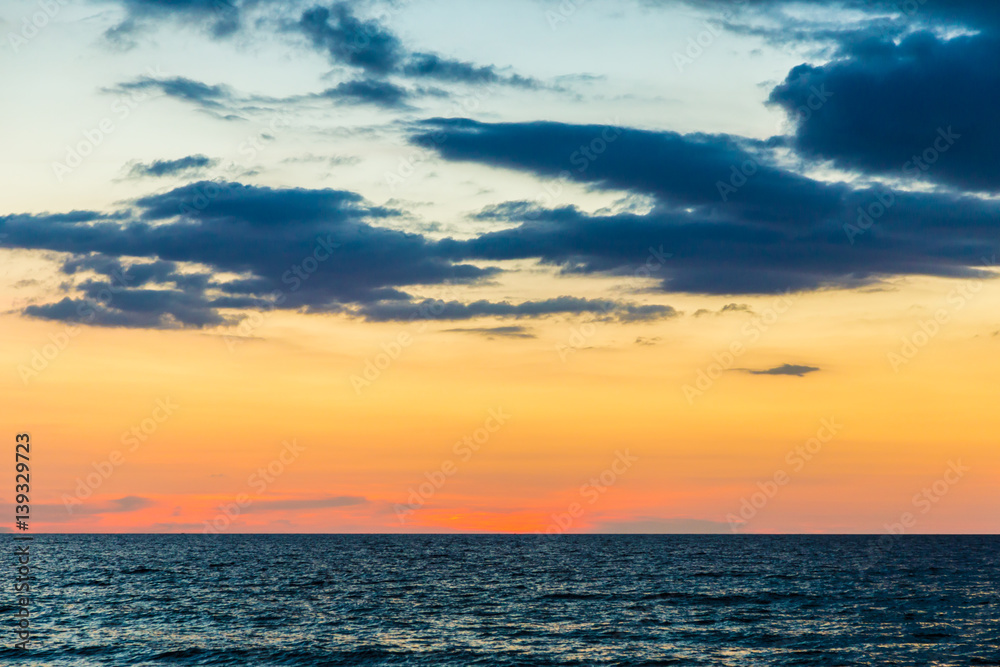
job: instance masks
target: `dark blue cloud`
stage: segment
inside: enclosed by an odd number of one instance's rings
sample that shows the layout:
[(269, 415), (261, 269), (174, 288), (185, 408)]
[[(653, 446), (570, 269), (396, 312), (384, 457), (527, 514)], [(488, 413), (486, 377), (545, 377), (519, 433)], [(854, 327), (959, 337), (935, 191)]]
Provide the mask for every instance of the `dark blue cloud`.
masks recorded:
[(414, 143), (439, 152), (445, 159), (471, 161), (530, 172), (546, 178), (559, 178), (609, 189), (621, 189), (651, 195), (666, 204), (700, 208), (706, 215), (720, 209), (738, 209), (744, 217), (772, 224), (803, 225), (829, 214), (836, 208), (845, 188), (821, 183), (771, 165), (766, 155), (754, 149), (754, 143), (728, 135), (679, 134), (674, 132), (641, 130), (609, 126), (584, 126), (550, 122), (514, 123), (484, 123), (463, 119), (435, 119), (426, 122), (426, 129), (413, 137)]
[[(1000, 211), (998, 203), (949, 193), (911, 193), (818, 182), (778, 167), (747, 143), (728, 136), (689, 135), (621, 129), (613, 142), (607, 128), (549, 123), (484, 124), (465, 120), (435, 120), (413, 140), (452, 160), (465, 160), (579, 182), (594, 188), (619, 189), (653, 196), (656, 203), (648, 214), (587, 215), (571, 205), (548, 209), (530, 202), (511, 202), (485, 210), (483, 217), (515, 222), (517, 226), (466, 240), (443, 240), (439, 246), (456, 259), (506, 260), (536, 258), (569, 272), (634, 274), (649, 265), (647, 258), (661, 256), (645, 274), (660, 281), (663, 290), (715, 294), (747, 294), (866, 285), (892, 275), (979, 276), (986, 258), (992, 257)], [(734, 165), (753, 165), (735, 189), (721, 196), (717, 184), (728, 183)]]
[(234, 34), (242, 27), (243, 17), (241, 10), (248, 5), (255, 4), (254, 0), (247, 1), (237, 0), (122, 0), (122, 4), (127, 12), (126, 17), (122, 22), (108, 31), (107, 38), (119, 43), (126, 43), (146, 22), (160, 20), (175, 20), (207, 28), (210, 34), (218, 38), (225, 38)]
[[(802, 65), (793, 69), (784, 82), (773, 90), (769, 99), (797, 118), (794, 147), (808, 157), (831, 160), (842, 168), (899, 177), (928, 179), (962, 190), (1000, 191), (1000, 172), (997, 168), (997, 156), (1000, 152), (1000, 126), (996, 121), (996, 110), (1000, 102), (1000, 69), (992, 65), (1000, 61), (1000, 38), (987, 34), (941, 39), (925, 31), (907, 36), (898, 45), (890, 41), (873, 41), (854, 49), (850, 56), (819, 66)], [(831, 94), (823, 104), (815, 104), (818, 89)]]
[(324, 50), (336, 62), (358, 67), (373, 75), (386, 75), (396, 71), (401, 65), (406, 53), (398, 37), (375, 21), (364, 21), (355, 17), (349, 3), (339, 1), (329, 8), (318, 6), (304, 12), (300, 18), (298, 26), (317, 48)]
[[(418, 285), (471, 283), (496, 274), (496, 270), (454, 262), (437, 251), (435, 243), (419, 236), (372, 225), (399, 212), (370, 205), (355, 193), (333, 190), (275, 189), (229, 183), (199, 182), (135, 201), (135, 210), (106, 217), (85, 213), (58, 216), (22, 215), (0, 217), (0, 232), (7, 234), (7, 247), (46, 249), (70, 254), (62, 269), (68, 274), (82, 276), (94, 273), (99, 277), (77, 283), (78, 294), (51, 305), (31, 307), (29, 315), (121, 326), (207, 326), (224, 322), (220, 309), (277, 307), (339, 312), (344, 304), (408, 298), (401, 288)], [(238, 277), (220, 279), (221, 272)]]
[(446, 82), (469, 84), (506, 84), (529, 88), (537, 87), (537, 82), (533, 79), (516, 75), (503, 75), (493, 66), (478, 66), (472, 63), (444, 58), (431, 53), (415, 53), (410, 56), (402, 69), (402, 73), (410, 77), (419, 78), (431, 78)]
[(339, 101), (356, 104), (369, 104), (384, 108), (394, 108), (403, 109), (408, 108), (406, 101), (411, 95), (406, 89), (386, 81), (371, 79), (360, 79), (345, 82), (326, 90), (320, 96)]
[(444, 82), (468, 84), (505, 84), (523, 87), (533, 87), (537, 85), (533, 79), (516, 75), (504, 75), (492, 65), (482, 66), (429, 53), (409, 51), (392, 31), (374, 20), (362, 20), (356, 16), (350, 3), (338, 1), (329, 7), (317, 6), (303, 12), (296, 26), (309, 39), (313, 46), (325, 52), (333, 62), (362, 69), (370, 78), (394, 75), (417, 79), (432, 79)]
[(659, 305), (642, 305), (606, 300), (589, 299), (567, 296), (561, 296), (556, 298), (514, 304), (507, 302), (492, 302), (483, 300), (467, 303), (455, 301), (427, 300), (422, 302), (386, 301), (361, 306), (353, 312), (370, 321), (406, 321), (428, 316), (444, 320), (460, 320), (491, 316), (496, 317), (534, 318), (557, 314), (594, 315), (611, 321), (626, 322), (648, 321), (673, 317), (679, 314), (672, 307)]
[(132, 91), (144, 91), (155, 90), (165, 95), (196, 104), (208, 108), (217, 109), (222, 108), (232, 103), (235, 98), (233, 93), (228, 87), (221, 85), (210, 85), (184, 77), (175, 77), (164, 79), (160, 79), (144, 76), (134, 81), (118, 84), (117, 90), (125, 92)]
[(279, 113), (284, 109), (301, 103), (324, 99), (350, 104), (369, 104), (388, 109), (408, 109), (407, 101), (414, 95), (411, 91), (388, 81), (376, 78), (364, 78), (346, 81), (318, 93), (298, 95), (277, 98), (264, 96), (242, 94), (224, 85), (212, 85), (183, 77), (159, 78), (144, 76), (136, 80), (119, 84), (114, 88), (113, 92), (152, 91), (196, 106), (226, 120), (243, 119), (242, 114), (252, 113), (269, 108)]
[[(1000, 5), (993, 0), (950, 0), (943, 2), (932, 0), (826, 0), (818, 3), (828, 9), (838, 9), (862, 12), (868, 19), (894, 17), (916, 26), (935, 27), (946, 25), (982, 31), (995, 31), (1000, 25)], [(801, 11), (790, 17), (781, 14), (785, 9), (802, 7), (801, 0), (745, 0), (738, 2), (731, 0), (644, 0), (647, 5), (666, 7), (675, 7), (682, 2), (715, 15), (730, 17), (735, 21), (750, 16), (763, 15), (781, 22), (783, 28), (795, 29), (803, 24)]]
[(150, 163), (142, 163), (134, 164), (128, 174), (133, 177), (159, 177), (183, 175), (217, 165), (218, 161), (203, 155), (194, 155), (174, 160), (155, 160)]
[(399, 215), (399, 211), (370, 205), (355, 193), (335, 190), (280, 189), (204, 181), (135, 200), (133, 208), (106, 216), (85, 212), (57, 215), (16, 215), (0, 217), (0, 230), (8, 247), (66, 252), (61, 271), (74, 279), (68, 294), (56, 302), (26, 307), (25, 314), (34, 317), (107, 326), (157, 328), (203, 327), (234, 323), (240, 310), (280, 308), (351, 315), (377, 321), (424, 319), (463, 320), (479, 317), (543, 317), (556, 314), (585, 315), (616, 321), (644, 321), (676, 315), (671, 307), (565, 297), (515, 304), (504, 302), (415, 301), (403, 289), (424, 285), (469, 285), (495, 276), (500, 269), (475, 266), (452, 258), (451, 249), (421, 236), (376, 226), (377, 221)]

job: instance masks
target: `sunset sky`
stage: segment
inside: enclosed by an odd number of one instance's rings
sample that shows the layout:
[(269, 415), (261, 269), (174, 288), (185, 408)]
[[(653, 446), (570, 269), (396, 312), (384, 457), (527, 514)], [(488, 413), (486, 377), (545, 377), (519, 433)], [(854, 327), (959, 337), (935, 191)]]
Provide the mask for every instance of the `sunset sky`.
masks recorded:
[(257, 0), (9, 0), (0, 7), (0, 80), (3, 86), (0, 221), (0, 397), (5, 437), (31, 433), (34, 529), (49, 532), (886, 532), (902, 522), (911, 533), (997, 533), (1000, 490), (996, 380), (1000, 371), (1000, 283), (995, 278), (1000, 225), (1000, 8), (993, 2), (931, 0), (833, 2), (636, 0), (380, 0), (326, 4)]

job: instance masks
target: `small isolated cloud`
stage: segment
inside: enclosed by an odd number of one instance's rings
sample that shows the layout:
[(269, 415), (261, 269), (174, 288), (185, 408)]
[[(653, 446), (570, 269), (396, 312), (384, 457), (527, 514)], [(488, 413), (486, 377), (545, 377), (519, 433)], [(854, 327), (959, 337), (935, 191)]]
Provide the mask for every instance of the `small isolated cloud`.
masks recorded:
[(737, 312), (743, 312), (753, 314), (754, 312), (748, 304), (731, 303), (724, 306), (719, 311), (714, 311), (707, 309), (699, 309), (694, 314), (695, 317), (699, 317), (707, 315), (722, 315)]
[(141, 92), (154, 91), (169, 97), (201, 105), (206, 108), (220, 109), (234, 100), (234, 94), (227, 86), (206, 84), (202, 82), (183, 77), (173, 77), (161, 79), (149, 76), (143, 76), (136, 80), (119, 84), (111, 92)]
[(123, 513), (138, 511), (156, 505), (153, 501), (147, 498), (136, 496), (126, 496), (118, 499), (113, 499), (103, 503), (89, 503), (75, 509), (74, 514), (100, 514)]
[(319, 97), (322, 97), (351, 104), (368, 104), (384, 108), (397, 108), (402, 109), (409, 108), (406, 102), (410, 95), (409, 91), (395, 84), (381, 80), (365, 78), (343, 82), (320, 93)]
[(729, 523), (702, 519), (641, 517), (631, 520), (601, 522), (597, 524), (594, 532), (601, 533), (624, 534), (716, 534), (732, 532)]
[(333, 497), (255, 502), (247, 507), (243, 512), (263, 512), (285, 510), (323, 509), (367, 504), (369, 502), (366, 498), (358, 496), (336, 496)]
[(185, 175), (217, 165), (219, 160), (202, 155), (193, 155), (174, 160), (155, 160), (150, 163), (139, 163), (133, 164), (128, 175), (133, 178)]
[(751, 374), (758, 375), (777, 375), (802, 377), (809, 373), (815, 372), (820, 370), (820, 368), (811, 366), (788, 364), (783, 365), (768, 369), (737, 369)]
[(518, 338), (534, 338), (538, 337), (528, 328), (523, 326), (499, 326), (495, 327), (457, 328), (448, 329), (444, 332), (465, 333), (480, 335), (484, 336), (490, 339), (497, 337)]
[(320, 156), (309, 153), (301, 156), (285, 158), (281, 162), (287, 164), (301, 163), (305, 164), (312, 163), (324, 163), (330, 166), (349, 166), (359, 164), (362, 158), (355, 156), (338, 155), (328, 156)]
[(657, 344), (662, 341), (662, 337), (637, 337), (634, 344), (645, 346), (652, 346)]
[(189, 522), (155, 522), (152, 527), (156, 532), (186, 532), (190, 530), (204, 529), (204, 524)]

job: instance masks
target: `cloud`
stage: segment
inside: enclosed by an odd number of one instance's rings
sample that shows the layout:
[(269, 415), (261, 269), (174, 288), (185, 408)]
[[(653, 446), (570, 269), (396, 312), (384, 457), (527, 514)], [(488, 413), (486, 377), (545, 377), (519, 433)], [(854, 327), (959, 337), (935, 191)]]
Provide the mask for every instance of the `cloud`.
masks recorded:
[(441, 241), (454, 258), (496, 260), (536, 258), (567, 273), (635, 274), (655, 249), (670, 261), (659, 261), (650, 274), (663, 291), (726, 295), (765, 294), (828, 288), (854, 288), (875, 284), (887, 276), (915, 274), (951, 277), (987, 277), (983, 268), (994, 254), (999, 202), (946, 192), (922, 193), (815, 180), (780, 167), (754, 142), (726, 135), (681, 135), (676, 133), (544, 122), (522, 123), (483, 123), (466, 119), (431, 119), (414, 132), (413, 142), (438, 153), (443, 159), (517, 170), (597, 189), (635, 193), (653, 197), (656, 203), (647, 213), (587, 214), (572, 206), (549, 208), (526, 202), (510, 202), (485, 209), (483, 215), (515, 226), (466, 240)]
[(409, 299), (401, 287), (442, 284), (462, 285), (482, 280), (500, 271), (453, 261), (441, 252), (437, 243), (421, 236), (376, 226), (378, 221), (400, 215), (399, 211), (370, 205), (355, 193), (330, 189), (272, 188), (202, 181), (136, 200), (131, 208), (107, 215), (78, 211), (70, 214), (0, 216), (0, 232), (8, 234), (7, 247), (67, 252), (62, 272), (76, 278), (73, 293), (54, 303), (31, 306), (25, 314), (43, 318), (127, 327), (203, 327), (229, 322), (224, 309), (307, 308), (322, 312), (342, 312), (345, 305)]
[(483, 317), (536, 318), (557, 315), (588, 315), (604, 321), (643, 322), (675, 317), (678, 313), (670, 306), (564, 296), (520, 303), (480, 301), (417, 300), (401, 290), (410, 286), (475, 283), (496, 275), (500, 269), (478, 267), (452, 258), (452, 245), (373, 224), (399, 215), (399, 211), (370, 205), (355, 193), (328, 189), (272, 188), (203, 181), (135, 200), (132, 208), (105, 216), (94, 212), (0, 217), (0, 227), (8, 236), (8, 246), (66, 252), (60, 270), (73, 279), (70, 292), (57, 301), (26, 306), (23, 314), (38, 318), (114, 327), (153, 328), (198, 328), (236, 324), (243, 310), (280, 308), (344, 314), (372, 321), (408, 321), (419, 317), (451, 322)]
[(298, 27), (311, 41), (314, 46), (327, 52), (332, 61), (357, 67), (372, 75), (387, 75), (399, 69), (405, 57), (405, 50), (397, 36), (373, 20), (364, 21), (356, 18), (347, 2), (336, 2), (329, 8), (318, 6), (305, 11), (298, 22)]
[(533, 88), (539, 86), (535, 80), (517, 75), (501, 75), (494, 66), (477, 66), (468, 62), (446, 59), (434, 54), (424, 53), (414, 53), (402, 68), (402, 73), (412, 78), (431, 78), (446, 82), (478, 85), (489, 84), (505, 84), (528, 88)]
[(780, 366), (768, 369), (761, 370), (747, 369), (735, 369), (756, 375), (774, 375), (804, 377), (808, 373), (816, 372), (821, 368), (808, 366), (788, 364), (787, 363)]
[(604, 534), (713, 534), (732, 533), (729, 523), (700, 519), (643, 517), (630, 520), (606, 521), (598, 523), (592, 532)]
[(157, 522), (153, 524), (152, 528), (158, 531), (175, 533), (198, 530), (203, 530), (205, 526), (203, 523), (188, 522)]
[(243, 8), (256, 4), (256, 0), (120, 0), (126, 12), (125, 18), (106, 32), (105, 37), (114, 44), (125, 47), (135, 46), (133, 39), (146, 25), (160, 21), (170, 20), (207, 29), (208, 33), (215, 38), (228, 38), (237, 32), (243, 25)]
[[(818, 182), (775, 166), (748, 141), (731, 135), (688, 134), (596, 125), (575, 125), (544, 121), (524, 123), (484, 123), (460, 118), (456, 119), (430, 119), (412, 136), (413, 143), (439, 153), (443, 158), (454, 161), (472, 161), (611, 190), (624, 190), (652, 196), (668, 205), (705, 207), (706, 213), (722, 209), (740, 213), (743, 218), (773, 225), (799, 225), (835, 211), (845, 187)], [(730, 181), (734, 169), (749, 163), (754, 171), (752, 180), (724, 200), (718, 183)]]
[[(665, 292), (730, 295), (869, 286), (888, 276), (990, 277), (1000, 202), (951, 192), (908, 192), (848, 183), (819, 181), (783, 168), (765, 143), (728, 135), (683, 134), (618, 127), (553, 123), (483, 123), (465, 119), (433, 119), (416, 124), (411, 141), (453, 161), (466, 161), (525, 172), (589, 188), (649, 197), (649, 210), (586, 213), (573, 206), (546, 208), (530, 202), (506, 202), (483, 209), (478, 217), (510, 224), (470, 238), (435, 239), (382, 226), (405, 215), (402, 210), (370, 204), (355, 193), (330, 189), (274, 188), (202, 181), (138, 199), (117, 211), (0, 216), (0, 231), (9, 247), (65, 252), (63, 272), (72, 278), (72, 287), (50, 303), (33, 304), (23, 311), (30, 316), (121, 327), (194, 328), (231, 324), (248, 309), (280, 308), (354, 316), (376, 321), (398, 321), (436, 311), (438, 320), (465, 320), (480, 317), (525, 318), (564, 314), (622, 322), (649, 321), (676, 316), (672, 307), (566, 296), (519, 303), (421, 300), (410, 293), (419, 286), (470, 285), (495, 277), (502, 269), (483, 263), (528, 259), (555, 266), (564, 274), (634, 275), (642, 266), (649, 270), (649, 286)], [(195, 100), (219, 104), (234, 97), (227, 89), (182, 79), (137, 81)], [(133, 279), (122, 284), (116, 271)], [(721, 312), (742, 309), (733, 303)]]
[(538, 301), (529, 301), (518, 304), (482, 300), (469, 303), (455, 301), (427, 300), (421, 302), (403, 301), (386, 301), (364, 305), (354, 310), (353, 314), (363, 317), (369, 321), (409, 321), (420, 318), (430, 318), (440, 320), (462, 320), (483, 317), (535, 318), (558, 314), (580, 315), (585, 314), (597, 315), (604, 319), (623, 323), (646, 321), (676, 317), (677, 313), (672, 307), (661, 305), (648, 305), (564, 296)]
[[(122, 513), (134, 512), (154, 506), (155, 502), (147, 498), (136, 496), (126, 496), (118, 499), (114, 499), (101, 503), (90, 502), (74, 508), (72, 514), (85, 515), (92, 515)], [(61, 508), (65, 511), (65, 507)]]
[(329, 166), (350, 166), (358, 164), (362, 161), (360, 157), (354, 156), (339, 155), (327, 156), (319, 156), (310, 153), (301, 156), (285, 158), (281, 163), (325, 163)]
[(370, 78), (382, 78), (393, 75), (416, 79), (431, 79), (444, 82), (478, 85), (489, 84), (503, 84), (524, 87), (535, 87), (538, 83), (527, 77), (503, 74), (492, 65), (481, 66), (431, 53), (409, 51), (395, 34), (377, 21), (359, 19), (348, 2), (337, 2), (328, 7), (317, 6), (303, 12), (296, 26), (308, 39), (314, 47), (326, 53), (332, 62), (360, 69)]
[(366, 498), (358, 496), (336, 496), (334, 497), (314, 498), (287, 500), (263, 501), (256, 501), (244, 509), (244, 513), (296, 510), (322, 509), (363, 505), (369, 502)]
[(484, 336), (489, 339), (497, 337), (516, 338), (536, 338), (537, 336), (527, 327), (515, 325), (509, 326), (487, 327), (465, 328), (455, 328), (443, 330), (446, 332), (466, 333)]
[[(35, 520), (44, 523), (65, 523), (74, 521), (76, 517), (88, 516), (93, 517), (110, 514), (120, 514), (140, 511), (156, 505), (154, 501), (148, 498), (132, 495), (119, 498), (100, 501), (95, 499), (84, 501), (75, 501), (69, 505), (62, 503), (32, 503), (32, 515)], [(0, 508), (7, 507), (11, 515), (14, 511), (14, 505), (7, 505)]]
[(319, 94), (320, 97), (357, 104), (370, 104), (385, 108), (409, 108), (405, 102), (410, 97), (410, 93), (405, 89), (389, 82), (371, 79), (359, 79), (344, 82)]
[(123, 92), (155, 90), (164, 95), (196, 104), (205, 108), (214, 109), (221, 109), (226, 108), (237, 98), (232, 90), (225, 85), (211, 85), (184, 77), (157, 78), (148, 76), (143, 76), (136, 80), (118, 84), (115, 90)]
[(406, 101), (415, 96), (412, 91), (385, 80), (373, 78), (361, 78), (342, 82), (321, 92), (278, 97), (244, 94), (222, 84), (213, 85), (183, 77), (158, 78), (150, 76), (143, 76), (135, 80), (118, 84), (111, 92), (126, 93), (134, 91), (155, 91), (165, 96), (191, 104), (224, 120), (243, 120), (245, 116), (268, 110), (281, 117), (287, 114), (289, 108), (321, 100), (333, 101), (352, 105), (367, 104), (391, 110), (410, 109)]
[(723, 315), (728, 313), (741, 312), (752, 314), (754, 314), (753, 310), (748, 304), (738, 303), (725, 304), (719, 311), (714, 311), (707, 309), (700, 309), (694, 313), (695, 318), (707, 315)]
[(128, 173), (132, 178), (144, 177), (158, 177), (184, 175), (210, 167), (213, 167), (218, 164), (218, 160), (209, 158), (203, 155), (195, 155), (173, 160), (155, 160), (150, 163), (138, 163), (133, 165)]
[[(826, 8), (862, 12), (868, 20), (895, 17), (904, 22), (920, 27), (938, 27), (944, 25), (952, 27), (964, 27), (985, 32), (994, 32), (1000, 25), (1000, 6), (989, 0), (950, 0), (946, 2), (928, 2), (924, 0), (829, 0), (823, 4)], [(734, 14), (736, 24), (742, 19), (764, 16), (781, 21), (783, 27), (794, 28), (803, 22), (801, 11), (791, 15), (784, 14), (784, 9), (801, 7), (801, 0), (756, 0), (738, 5), (731, 0), (643, 0), (649, 6), (674, 7), (680, 2), (717, 16)]]
[[(840, 168), (908, 179), (927, 179), (965, 191), (1000, 191), (1000, 173), (996, 168), (996, 157), (1000, 150), (1000, 128), (997, 124), (995, 110), (1000, 104), (1000, 69), (983, 65), (1000, 61), (1000, 37), (983, 34), (942, 39), (929, 32), (917, 32), (898, 42), (876, 40), (854, 48), (848, 56), (820, 66), (799, 65), (771, 92), (769, 101), (785, 109), (797, 122), (793, 146), (806, 157), (831, 160)], [(830, 97), (819, 105), (816, 91), (824, 91)]]

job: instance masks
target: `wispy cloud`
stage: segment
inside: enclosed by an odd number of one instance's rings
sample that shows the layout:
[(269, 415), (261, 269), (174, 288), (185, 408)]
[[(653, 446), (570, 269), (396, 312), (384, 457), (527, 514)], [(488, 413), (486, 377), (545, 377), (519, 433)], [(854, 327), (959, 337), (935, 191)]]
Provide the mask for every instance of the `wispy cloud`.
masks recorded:
[(266, 501), (256, 501), (243, 510), (246, 513), (295, 510), (324, 509), (362, 505), (369, 502), (366, 498), (358, 496), (336, 496), (330, 497)]
[(446, 332), (465, 333), (479, 335), (488, 338), (502, 337), (511, 338), (536, 338), (536, 336), (528, 327), (512, 325), (514, 326), (481, 327), (471, 328), (455, 328), (443, 330)]
[(219, 161), (199, 154), (172, 160), (155, 160), (149, 163), (134, 163), (128, 173), (132, 177), (158, 177), (188, 175), (217, 165)]

